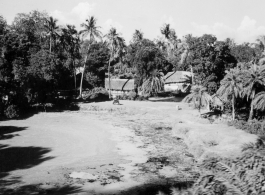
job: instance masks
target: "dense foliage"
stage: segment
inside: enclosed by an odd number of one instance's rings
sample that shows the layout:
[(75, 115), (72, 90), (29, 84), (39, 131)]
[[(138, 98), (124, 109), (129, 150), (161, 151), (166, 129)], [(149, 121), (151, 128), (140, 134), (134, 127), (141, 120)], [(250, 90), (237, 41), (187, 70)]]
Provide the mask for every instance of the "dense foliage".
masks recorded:
[[(56, 103), (59, 90), (68, 90), (77, 97), (77, 91), (79, 86), (79, 97), (82, 98), (82, 89), (89, 90), (99, 87), (104, 87), (105, 78), (129, 78), (135, 79), (136, 83), (135, 90), (139, 89), (145, 97), (161, 93), (164, 89), (164, 75), (169, 72), (182, 70), (192, 72), (191, 83), (197, 86), (202, 86), (204, 90), (203, 94), (212, 95), (216, 93), (222, 98), (233, 112), (233, 118), (237, 118), (242, 110), (250, 107), (249, 119), (255, 118), (260, 119), (265, 107), (263, 75), (263, 67), (265, 61), (263, 37), (258, 37), (257, 42), (253, 43), (236, 44), (229, 38), (221, 42), (213, 35), (206, 35), (195, 37), (189, 34), (181, 39), (177, 37), (176, 32), (169, 24), (165, 24), (160, 28), (161, 36), (154, 40), (147, 39), (142, 31), (136, 29), (128, 46), (123, 38), (115, 28), (111, 28), (106, 35), (103, 35), (95, 17), (91, 16), (81, 24), (82, 29), (79, 33), (74, 25), (59, 26), (57, 19), (50, 16), (45, 12), (33, 11), (29, 13), (18, 13), (12, 24), (8, 25), (4, 18), (0, 16), (0, 77), (1, 115), (6, 115), (12, 111), (17, 114), (8, 114), (8, 117), (17, 116), (36, 104)], [(210, 98), (205, 99), (202, 95), (202, 104), (209, 104)], [(239, 80), (237, 86), (230, 75)], [(244, 89), (242, 94), (237, 93), (237, 89)], [(111, 90), (108, 95), (111, 96)]]
[(211, 158), (207, 159), (202, 162), (200, 167), (201, 175), (194, 185), (192, 189), (189, 193), (193, 195), (204, 195), (208, 194), (229, 195), (231, 194), (236, 195), (250, 195), (265, 194), (264, 182), (265, 180), (265, 171), (264, 173), (265, 166), (264, 161), (265, 159), (264, 154), (265, 150), (264, 140), (260, 139), (256, 143), (244, 145), (242, 150), (243, 152), (241, 156), (235, 159), (217, 158)]

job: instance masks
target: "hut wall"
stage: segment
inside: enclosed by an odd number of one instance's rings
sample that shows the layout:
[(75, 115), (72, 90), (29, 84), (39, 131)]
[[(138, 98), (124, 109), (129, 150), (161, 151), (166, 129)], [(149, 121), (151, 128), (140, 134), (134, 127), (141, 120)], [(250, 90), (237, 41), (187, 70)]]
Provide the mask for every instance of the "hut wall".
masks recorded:
[(170, 84), (166, 84), (164, 85), (164, 89), (167, 93), (167, 91), (174, 91), (179, 89), (179, 84), (177, 83), (168, 83)]
[(111, 90), (111, 93), (114, 98), (117, 96), (121, 96), (125, 94), (128, 95), (130, 91), (126, 90), (120, 91), (122, 90)]

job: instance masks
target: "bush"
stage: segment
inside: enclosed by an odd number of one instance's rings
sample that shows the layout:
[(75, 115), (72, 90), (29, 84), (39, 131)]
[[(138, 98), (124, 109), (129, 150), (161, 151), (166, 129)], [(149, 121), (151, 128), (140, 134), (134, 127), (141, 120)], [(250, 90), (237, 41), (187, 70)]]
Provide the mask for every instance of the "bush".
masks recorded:
[(129, 96), (125, 94), (119, 98), (121, 98), (121, 100), (128, 100), (129, 98)]
[(130, 91), (128, 95), (129, 96), (129, 100), (135, 100), (137, 95), (136, 92), (132, 91)]
[(139, 101), (144, 101), (148, 100), (148, 97), (143, 96), (139, 96), (135, 99)]
[(105, 88), (101, 87), (97, 87), (99, 88), (95, 88), (89, 91), (87, 91), (83, 92), (82, 97), (83, 95), (83, 99), (89, 101), (87, 100), (92, 101), (104, 101), (109, 100), (109, 96), (108, 92)]
[(15, 105), (9, 105), (4, 112), (5, 116), (10, 119), (18, 118), (20, 116), (19, 112), (20, 114), (19, 108)]
[(248, 122), (243, 120), (235, 120), (233, 121), (229, 121), (228, 124), (230, 126), (234, 126), (235, 128), (243, 130), (249, 133), (258, 135), (263, 136), (265, 135), (265, 123), (261, 121), (256, 120), (252, 120)]
[(124, 94), (123, 95), (119, 95), (115, 97), (119, 100), (127, 100), (128, 99), (128, 95)]

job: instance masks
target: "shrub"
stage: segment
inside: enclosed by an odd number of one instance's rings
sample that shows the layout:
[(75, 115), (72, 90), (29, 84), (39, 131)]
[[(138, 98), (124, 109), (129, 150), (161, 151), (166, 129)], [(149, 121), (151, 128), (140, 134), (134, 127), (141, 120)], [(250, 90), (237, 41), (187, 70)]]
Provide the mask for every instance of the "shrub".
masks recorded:
[(132, 91), (130, 91), (128, 95), (129, 96), (129, 100), (135, 100), (136, 96), (137, 96), (136, 92)]
[(260, 135), (261, 136), (265, 135), (265, 123), (261, 121), (255, 120), (253, 120), (248, 122), (243, 120), (235, 120), (233, 121), (229, 121), (228, 124), (229, 126), (233, 126), (238, 129), (240, 129), (252, 134)]
[(121, 95), (121, 99), (124, 100), (128, 100), (129, 98), (129, 96), (125, 94), (124, 93), (122, 97)]
[(20, 116), (19, 108), (15, 105), (9, 105), (4, 112), (5, 116), (10, 119), (17, 118)]
[(201, 195), (206, 194), (212, 194), (225, 195), (232, 194), (249, 195), (264, 194), (265, 190), (264, 185), (264, 173), (265, 167), (264, 160), (265, 144), (262, 139), (258, 139), (256, 143), (247, 144), (243, 147), (241, 156), (235, 159), (215, 158), (211, 158), (204, 160), (200, 167), (201, 171), (201, 176), (194, 185), (191, 194)]
[(139, 101), (143, 101), (143, 99), (144, 101), (143, 96), (137, 96), (136, 100)]
[(105, 88), (101, 87), (99, 87), (92, 89), (93, 90), (83, 92), (83, 98), (84, 100), (95, 101), (104, 101), (109, 100), (109, 96), (108, 92)]

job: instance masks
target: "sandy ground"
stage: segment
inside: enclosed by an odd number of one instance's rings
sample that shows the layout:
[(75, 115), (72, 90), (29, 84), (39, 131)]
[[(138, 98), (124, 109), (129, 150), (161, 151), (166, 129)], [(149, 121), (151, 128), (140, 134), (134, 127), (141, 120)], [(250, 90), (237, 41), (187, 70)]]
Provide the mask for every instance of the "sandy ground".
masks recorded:
[[(243, 144), (255, 141), (257, 137), (228, 126), (221, 122), (210, 124), (208, 120), (199, 118), (198, 112), (186, 104), (178, 102), (145, 102), (121, 101), (121, 105), (114, 106), (111, 102), (80, 104), (80, 110), (72, 112), (52, 113), (41, 113), (27, 119), (0, 122), (0, 191), (5, 194), (114, 194), (118, 193), (129, 194), (135, 194), (134, 189), (145, 184), (190, 181), (196, 174), (196, 163), (208, 157), (214, 156), (233, 157), (239, 155)], [(175, 109), (177, 105), (181, 110)]]

